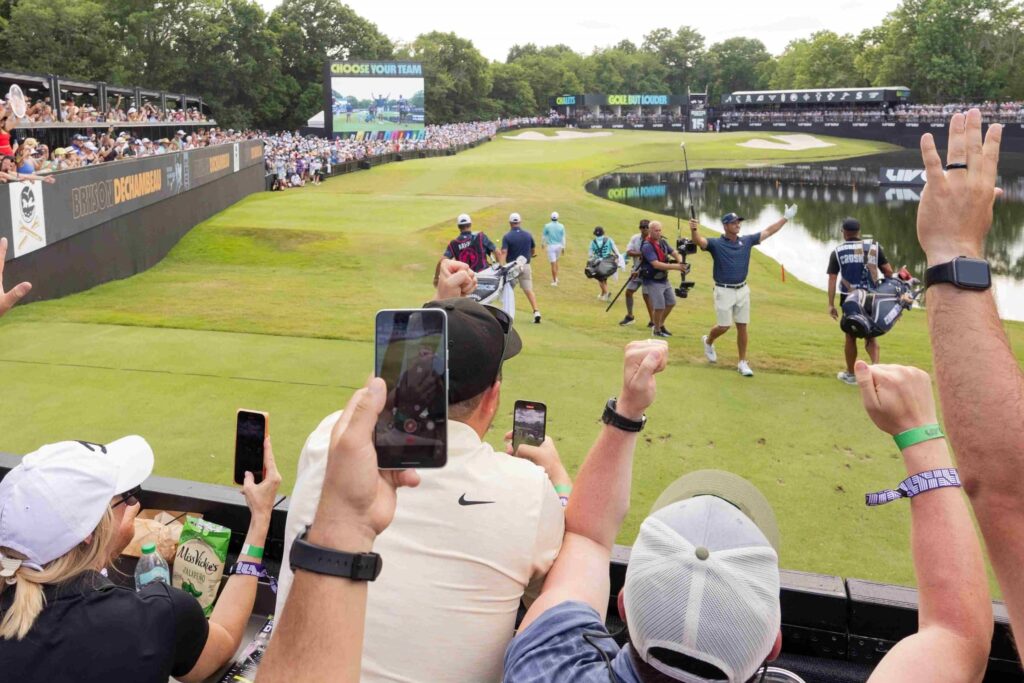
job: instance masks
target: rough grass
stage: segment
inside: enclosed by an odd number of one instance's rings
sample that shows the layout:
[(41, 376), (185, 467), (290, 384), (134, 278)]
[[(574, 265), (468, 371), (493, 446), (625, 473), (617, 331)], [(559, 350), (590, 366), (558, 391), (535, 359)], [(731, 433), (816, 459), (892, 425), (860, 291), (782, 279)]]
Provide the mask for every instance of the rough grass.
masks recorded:
[[(520, 397), (549, 405), (549, 427), (571, 472), (579, 466), (595, 434), (603, 401), (619, 388), (621, 346), (647, 333), (641, 325), (620, 329), (621, 304), (609, 314), (595, 298), (598, 288), (581, 274), (591, 227), (601, 225), (623, 247), (643, 213), (585, 193), (585, 180), (617, 168), (663, 170), (680, 168), (679, 133), (617, 131), (611, 136), (555, 142), (497, 141), (456, 156), (391, 164), (298, 190), (254, 195), (196, 227), (163, 262), (144, 274), (59, 300), (20, 307), (0, 321), (0, 359), (7, 399), (0, 414), (0, 449), (19, 453), (60, 438), (111, 439), (130, 432), (146, 435), (157, 452), (157, 474), (230, 483), (234, 411), (240, 407), (270, 410), (276, 452), (289, 490), (302, 441), (325, 414), (340, 407), (371, 370), (372, 315), (379, 308), (415, 306), (430, 298), (433, 266), (454, 231), (454, 216), (465, 211), (497, 242), (510, 211), (519, 211), (536, 237), (551, 210), (558, 210), (571, 238), (558, 289), (547, 286), (547, 265), (539, 261), (534, 270), (544, 324), (527, 324), (527, 302), (519, 296), (524, 353), (506, 366), (502, 409), (490, 439), (496, 446), (510, 425), (512, 401)], [(750, 477), (774, 503), (783, 533), (782, 565), (789, 568), (912, 584), (907, 505), (865, 509), (862, 493), (894, 485), (904, 474), (891, 440), (876, 431), (863, 413), (856, 390), (834, 380), (842, 362), (842, 336), (825, 311), (825, 294), (790, 278), (783, 284), (778, 263), (756, 253), (750, 275), (754, 295), (750, 358), (757, 376), (747, 380), (736, 374), (733, 336), (722, 339), (717, 368), (705, 365), (699, 338), (713, 322), (709, 258), (692, 258), (697, 286), (671, 317), (671, 367), (659, 380), (659, 396), (636, 456), (632, 509), (619, 539), (628, 544), (657, 494), (673, 479), (694, 468), (719, 467)], [(797, 152), (750, 150), (735, 145), (758, 134), (685, 135), (691, 168), (848, 157), (888, 149), (875, 143), (834, 139), (835, 147)], [(913, 311), (883, 341), (883, 360), (931, 366), (924, 313)], [(1008, 323), (1011, 341), (1019, 347), (1024, 326)]]

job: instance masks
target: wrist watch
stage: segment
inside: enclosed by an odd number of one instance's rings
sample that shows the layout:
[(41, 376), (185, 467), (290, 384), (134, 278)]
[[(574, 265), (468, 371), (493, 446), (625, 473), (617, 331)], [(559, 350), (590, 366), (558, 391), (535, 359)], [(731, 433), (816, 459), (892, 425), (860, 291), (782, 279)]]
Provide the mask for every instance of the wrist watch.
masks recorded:
[(602, 418), (603, 423), (621, 430), (629, 432), (640, 432), (644, 427), (647, 420), (647, 416), (643, 415), (640, 420), (633, 420), (619, 414), (616, 409), (617, 401), (616, 397), (611, 397), (607, 403)]
[(316, 573), (361, 581), (373, 581), (378, 577), (382, 568), (382, 559), (378, 553), (352, 553), (326, 548), (306, 541), (309, 529), (308, 525), (300, 536), (293, 542), (289, 557), (290, 565), (293, 570), (300, 569)]
[(991, 274), (988, 262), (982, 259), (977, 259), (960, 256), (951, 261), (933, 266), (927, 269), (925, 275), (925, 281), (926, 287), (942, 283), (950, 283), (959, 288), (973, 290), (988, 290), (991, 286)]

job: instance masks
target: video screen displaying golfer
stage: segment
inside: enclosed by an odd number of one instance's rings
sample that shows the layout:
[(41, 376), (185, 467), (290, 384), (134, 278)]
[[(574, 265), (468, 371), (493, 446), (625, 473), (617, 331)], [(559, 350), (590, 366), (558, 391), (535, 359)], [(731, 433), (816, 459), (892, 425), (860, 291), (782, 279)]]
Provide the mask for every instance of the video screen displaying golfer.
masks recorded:
[(333, 133), (342, 134), (364, 131), (424, 130), (424, 81), (422, 77), (369, 77), (335, 76), (330, 78), (333, 122)]
[(539, 446), (544, 442), (546, 427), (546, 407), (544, 403), (523, 401), (515, 402), (513, 420), (513, 433), (512, 446), (514, 451), (522, 444), (533, 446)]

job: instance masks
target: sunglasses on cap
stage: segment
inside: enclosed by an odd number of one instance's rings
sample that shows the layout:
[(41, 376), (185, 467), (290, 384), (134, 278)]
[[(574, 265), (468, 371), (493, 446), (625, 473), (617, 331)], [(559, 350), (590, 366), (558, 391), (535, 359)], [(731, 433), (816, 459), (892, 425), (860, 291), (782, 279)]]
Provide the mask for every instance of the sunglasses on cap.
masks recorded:
[(121, 498), (111, 505), (112, 510), (123, 504), (129, 506), (139, 504), (141, 507), (141, 502), (140, 498), (142, 491), (141, 486), (137, 486), (119, 496)]

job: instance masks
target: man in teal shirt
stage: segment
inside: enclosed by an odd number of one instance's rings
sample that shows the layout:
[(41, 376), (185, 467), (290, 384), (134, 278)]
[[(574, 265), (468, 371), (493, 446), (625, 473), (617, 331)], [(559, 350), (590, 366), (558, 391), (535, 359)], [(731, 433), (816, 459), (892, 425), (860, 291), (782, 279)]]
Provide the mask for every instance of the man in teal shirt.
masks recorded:
[(542, 232), (542, 245), (546, 247), (547, 253), (551, 268), (552, 278), (552, 286), (558, 286), (558, 261), (562, 253), (566, 247), (566, 233), (564, 225), (558, 222), (559, 216), (557, 212), (552, 212), (551, 217), (551, 222), (545, 225)]

